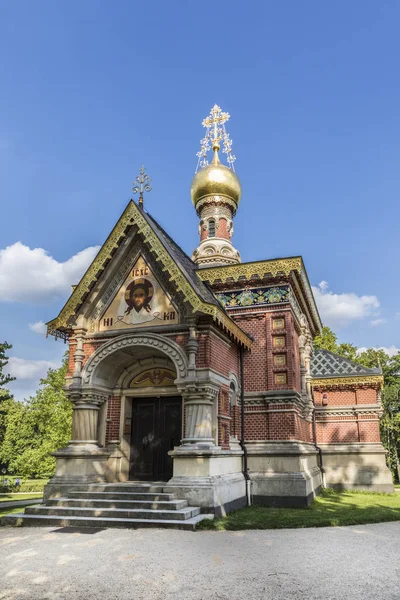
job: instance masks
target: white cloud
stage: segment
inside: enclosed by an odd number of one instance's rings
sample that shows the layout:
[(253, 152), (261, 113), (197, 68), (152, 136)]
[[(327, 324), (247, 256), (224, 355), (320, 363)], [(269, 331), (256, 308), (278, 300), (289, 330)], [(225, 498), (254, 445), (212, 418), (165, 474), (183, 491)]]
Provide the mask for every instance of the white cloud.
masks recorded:
[[(386, 352), (389, 356), (393, 356), (397, 354), (400, 350), (400, 349), (393, 345), (389, 347), (377, 347), (373, 348), (376, 350), (380, 349)], [(369, 348), (365, 347), (362, 347), (357, 350), (357, 354), (359, 354), (367, 350)]]
[(369, 323), (373, 326), (378, 326), (383, 324), (387, 322), (387, 320), (383, 318), (378, 318), (373, 320)]
[(53, 368), (55, 369), (60, 367), (59, 363), (53, 361), (41, 360), (32, 360), (15, 357), (10, 357), (6, 369), (11, 376), (16, 377), (18, 381), (25, 380), (36, 380), (45, 377), (49, 368)]
[(17, 242), (0, 251), (0, 301), (12, 301), (37, 303), (53, 299), (58, 296), (69, 293), (72, 285), (78, 283), (81, 277), (99, 250), (99, 246), (89, 247), (79, 252), (64, 262), (58, 262), (42, 248), (36, 248), (32, 249), (20, 242)]
[(347, 293), (337, 294), (330, 291), (327, 282), (323, 281), (317, 286), (313, 286), (313, 293), (324, 324), (330, 327), (335, 328), (343, 327), (354, 320), (359, 320), (369, 316), (375, 316), (379, 315), (380, 302), (376, 296), (359, 296), (354, 293)]
[(37, 321), (39, 322), (31, 323), (28, 325), (30, 330), (40, 335), (45, 335), (47, 331), (47, 329), (46, 324), (42, 321)]

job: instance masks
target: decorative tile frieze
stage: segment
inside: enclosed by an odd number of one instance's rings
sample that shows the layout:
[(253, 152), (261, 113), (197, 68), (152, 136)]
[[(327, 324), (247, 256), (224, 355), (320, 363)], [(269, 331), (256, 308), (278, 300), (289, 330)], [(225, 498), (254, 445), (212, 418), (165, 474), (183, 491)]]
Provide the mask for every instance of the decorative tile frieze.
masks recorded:
[(276, 286), (272, 287), (250, 288), (229, 292), (217, 293), (216, 296), (220, 303), (226, 308), (230, 308), (276, 304), (280, 304), (289, 303), (289, 286)]

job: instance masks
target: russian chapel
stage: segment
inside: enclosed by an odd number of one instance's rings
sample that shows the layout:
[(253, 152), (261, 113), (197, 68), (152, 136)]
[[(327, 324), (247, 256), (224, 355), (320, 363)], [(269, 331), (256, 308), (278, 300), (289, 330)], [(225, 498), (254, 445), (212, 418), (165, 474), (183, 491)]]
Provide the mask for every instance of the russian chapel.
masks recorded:
[(56, 452), (57, 472), (46, 488), (46, 500), (65, 495), (72, 489), (91, 489), (97, 485), (157, 482), (163, 492), (198, 509), (199, 514), (219, 515), (251, 503), (278, 506), (307, 506), (323, 486), (388, 491), (394, 490), (379, 435), (380, 393), (383, 381), (380, 369), (368, 369), (327, 351), (313, 349), (313, 338), (321, 331), (321, 321), (301, 256), (243, 263), (234, 243), (234, 221), (242, 196), (241, 184), (235, 172), (231, 140), (224, 125), (230, 116), (215, 105), (203, 123), (205, 131), (190, 194), (199, 220), (198, 244), (190, 258), (147, 211), (143, 200), (151, 185), (143, 167), (133, 189), (140, 195), (137, 203), (131, 200), (57, 318), (48, 323), (48, 333), (69, 341), (69, 366), (65, 389), (74, 409), (70, 445)]

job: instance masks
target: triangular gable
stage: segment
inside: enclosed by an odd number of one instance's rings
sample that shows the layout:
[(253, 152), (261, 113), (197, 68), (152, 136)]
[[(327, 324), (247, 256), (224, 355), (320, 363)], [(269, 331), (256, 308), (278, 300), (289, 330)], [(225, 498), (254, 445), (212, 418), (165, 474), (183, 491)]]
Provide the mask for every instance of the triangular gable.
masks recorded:
[(72, 330), (74, 322), (80, 308), (95, 284), (99, 279), (109, 261), (133, 225), (137, 227), (152, 255), (161, 262), (170, 279), (192, 308), (193, 312), (200, 312), (209, 315), (237, 341), (247, 347), (251, 347), (251, 340), (228, 316), (223, 310), (207, 286), (197, 277), (196, 268), (194, 264), (155, 221), (134, 203), (130, 201), (113, 230), (109, 236), (61, 311), (58, 317), (47, 324), (49, 334), (59, 337), (67, 338)]
[(141, 254), (117, 291), (108, 307), (106, 307), (97, 322), (97, 331), (105, 331), (120, 330), (132, 327), (162, 326), (179, 323), (179, 312), (145, 260)]

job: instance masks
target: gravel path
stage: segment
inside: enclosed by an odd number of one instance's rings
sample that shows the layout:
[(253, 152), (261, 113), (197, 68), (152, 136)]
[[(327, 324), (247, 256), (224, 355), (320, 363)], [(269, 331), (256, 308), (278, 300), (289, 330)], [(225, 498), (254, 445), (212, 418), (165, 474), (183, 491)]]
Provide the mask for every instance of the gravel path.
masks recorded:
[(396, 599), (400, 598), (400, 522), (355, 527), (238, 532), (188, 532), (173, 530), (74, 530), (55, 528), (0, 528), (0, 600), (142, 600), (169, 599), (196, 600), (291, 600)]

